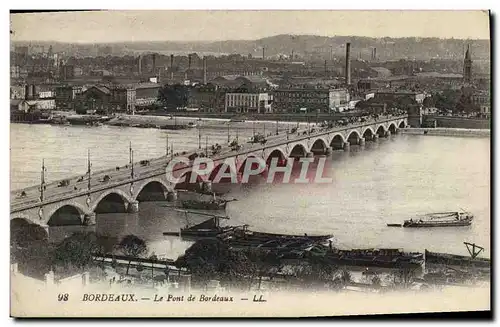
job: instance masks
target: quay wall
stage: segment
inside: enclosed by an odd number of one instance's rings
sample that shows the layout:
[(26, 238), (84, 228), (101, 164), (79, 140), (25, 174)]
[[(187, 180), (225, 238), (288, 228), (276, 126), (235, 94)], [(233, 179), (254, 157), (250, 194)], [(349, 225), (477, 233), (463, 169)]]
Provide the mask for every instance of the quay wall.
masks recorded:
[(436, 121), (436, 127), (447, 128), (475, 129), (491, 129), (491, 119), (483, 119), (460, 117), (441, 116), (429, 115), (423, 115), (423, 121)]
[(492, 132), (488, 129), (474, 129), (452, 128), (441, 128), (410, 128), (400, 129), (400, 132), (404, 134), (421, 135), (446, 136), (463, 136), (484, 137), (490, 137)]

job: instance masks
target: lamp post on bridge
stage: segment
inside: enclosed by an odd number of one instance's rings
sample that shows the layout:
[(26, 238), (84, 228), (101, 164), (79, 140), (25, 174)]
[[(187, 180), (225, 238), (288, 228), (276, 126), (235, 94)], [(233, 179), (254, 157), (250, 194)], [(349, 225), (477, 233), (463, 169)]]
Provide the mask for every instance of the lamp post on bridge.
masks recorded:
[(88, 189), (90, 195), (91, 185), (91, 168), (90, 153), (90, 149), (88, 149), (88, 165), (87, 169), (88, 179)]
[(166, 158), (168, 159), (169, 150), (169, 146), (167, 145), (169, 145), (168, 140), (169, 142), (168, 135), (167, 133), (166, 138)]
[(46, 169), (44, 163), (44, 159), (42, 159), (41, 179), (40, 190), (40, 201), (43, 202), (44, 198), (45, 179), (45, 173)]
[(131, 144), (131, 142), (130, 141), (129, 150), (129, 161), (131, 168), (131, 177), (133, 180), (134, 176), (134, 167), (133, 156), (133, 152)]

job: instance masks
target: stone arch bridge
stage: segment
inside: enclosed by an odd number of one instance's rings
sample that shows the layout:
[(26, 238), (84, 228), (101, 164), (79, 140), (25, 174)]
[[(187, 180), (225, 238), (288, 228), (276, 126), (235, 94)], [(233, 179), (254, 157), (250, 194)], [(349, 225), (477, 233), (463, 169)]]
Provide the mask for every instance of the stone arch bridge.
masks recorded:
[[(59, 187), (54, 183), (46, 189), (43, 201), (40, 200), (40, 190), (36, 186), (12, 192), (10, 217), (11, 221), (19, 219), (45, 227), (56, 224), (57, 217), (63, 213), (70, 213), (77, 217), (76, 224), (95, 224), (96, 213), (111, 212), (138, 212), (138, 202), (150, 200), (175, 200), (175, 185), (167, 177), (165, 171), (169, 162), (175, 157), (163, 157), (149, 160), (147, 166), (136, 164), (132, 167), (116, 167), (115, 169), (93, 173), (89, 181), (88, 174), (85, 180), (74, 178), (69, 186)], [(283, 161), (291, 157), (311, 157), (315, 154), (328, 154), (335, 150), (346, 150), (352, 145), (361, 145), (369, 141), (375, 141), (380, 137), (386, 137), (398, 132), (398, 129), (408, 127), (408, 116), (398, 116), (396, 117), (386, 117), (348, 125), (328, 128), (314, 127), (307, 130), (300, 130), (292, 134), (269, 136), (265, 144), (244, 143), (240, 149), (234, 150), (226, 146), (215, 155), (208, 156), (214, 161), (213, 172), (219, 170), (228, 158), (235, 158), (236, 169), (240, 169), (249, 157), (260, 158), (269, 164), (271, 159), (277, 157)], [(175, 169), (177, 176), (186, 176), (192, 173), (192, 164), (187, 163)], [(214, 173), (200, 177), (198, 181), (209, 185)], [(110, 177), (106, 182), (100, 178), (105, 174)], [(190, 152), (183, 155), (186, 157), (195, 152)], [(22, 192), (27, 193), (19, 197)]]

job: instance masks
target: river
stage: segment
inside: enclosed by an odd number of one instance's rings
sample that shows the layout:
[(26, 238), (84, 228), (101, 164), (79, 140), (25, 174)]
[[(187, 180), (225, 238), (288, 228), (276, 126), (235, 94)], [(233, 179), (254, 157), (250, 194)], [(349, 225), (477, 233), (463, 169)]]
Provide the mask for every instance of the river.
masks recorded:
[[(490, 257), (490, 138), (430, 136), (397, 134), (387, 139), (380, 138), (377, 143), (367, 142), (364, 147), (352, 146), (349, 152), (335, 151), (325, 164), (333, 180), (332, 184), (276, 184), (259, 183), (231, 186), (231, 196), (239, 200), (228, 204), (227, 213), (232, 219), (231, 224), (246, 223), (254, 230), (273, 232), (320, 234), (330, 233), (334, 235), (334, 244), (341, 248), (392, 247), (418, 251), (428, 250), (468, 255), (463, 241), (473, 242), (486, 248), (483, 256)], [(87, 149), (91, 150), (93, 169), (109, 168), (129, 163), (129, 141), (134, 149), (134, 158), (138, 160), (165, 155), (166, 134), (177, 152), (196, 148), (198, 144), (198, 133), (191, 130), (173, 131), (106, 126), (94, 127), (11, 124), (11, 188), (15, 189), (39, 183), (42, 158), (47, 168), (47, 181), (85, 173), (87, 164)], [(186, 216), (165, 206), (167, 202), (142, 202), (136, 214), (98, 214), (96, 227), (68, 226), (50, 227), (50, 239), (59, 239), (75, 230), (94, 229), (99, 233), (119, 238), (128, 234), (135, 234), (147, 241), (149, 250), (160, 256), (173, 258), (182, 253), (190, 243), (161, 235), (165, 231), (176, 231), (186, 224)], [(476, 218), (470, 227), (431, 229), (387, 228), (386, 223), (399, 223), (413, 215), (439, 211), (457, 210), (461, 207), (474, 213)], [(227, 130), (208, 129), (203, 131), (203, 140), (207, 135), (211, 144), (227, 142)], [(248, 138), (253, 130), (239, 130), (239, 138)], [(202, 221), (204, 217), (190, 215), (189, 223)]]

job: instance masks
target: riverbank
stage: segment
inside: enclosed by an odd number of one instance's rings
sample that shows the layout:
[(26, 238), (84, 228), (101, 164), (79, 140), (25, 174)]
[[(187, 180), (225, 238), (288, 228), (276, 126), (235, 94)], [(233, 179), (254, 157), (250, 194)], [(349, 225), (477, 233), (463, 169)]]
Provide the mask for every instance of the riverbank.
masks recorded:
[[(288, 122), (264, 120), (256, 121), (248, 120), (241, 122), (234, 122), (229, 119), (220, 118), (202, 118), (179, 116), (170, 117), (172, 116), (142, 115), (121, 115), (111, 119), (106, 124), (114, 126), (144, 127), (159, 128), (166, 126), (171, 127), (176, 126), (194, 127), (202, 129), (245, 129), (250, 130), (255, 128), (258, 131), (268, 130), (268, 132), (275, 131), (277, 127), (280, 132), (286, 130), (292, 126), (296, 126), (297, 122)], [(305, 125), (305, 123), (298, 123), (300, 126)]]
[(239, 118), (243, 117), (246, 121), (272, 121), (289, 122), (293, 123), (298, 122), (311, 122), (340, 119), (348, 117), (359, 116), (360, 112), (353, 110), (346, 113), (336, 113), (338, 112), (324, 113), (311, 112), (305, 113), (277, 113), (255, 114), (248, 113), (246, 114), (240, 114), (221, 112), (222, 113), (199, 112), (190, 112), (186, 111), (182, 112), (172, 112), (156, 111), (144, 113), (149, 116), (161, 116), (170, 115), (179, 117), (183, 117), (209, 119), (224, 119), (229, 120), (235, 118)]
[(419, 135), (445, 136), (455, 136), (460, 137), (464, 136), (477, 137), (491, 137), (491, 130), (487, 129), (472, 129), (450, 128), (405, 128), (400, 130), (402, 134)]

